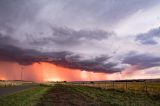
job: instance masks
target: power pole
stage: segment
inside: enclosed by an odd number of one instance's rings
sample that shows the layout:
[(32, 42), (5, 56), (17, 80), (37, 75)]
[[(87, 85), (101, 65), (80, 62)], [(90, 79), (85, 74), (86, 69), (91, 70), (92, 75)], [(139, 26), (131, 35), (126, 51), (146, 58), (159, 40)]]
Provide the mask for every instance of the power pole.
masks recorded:
[(120, 70), (119, 75), (119, 80), (123, 80), (122, 79), (121, 73), (122, 74)]
[(22, 65), (21, 70), (21, 82), (23, 79), (23, 69), (24, 69)]

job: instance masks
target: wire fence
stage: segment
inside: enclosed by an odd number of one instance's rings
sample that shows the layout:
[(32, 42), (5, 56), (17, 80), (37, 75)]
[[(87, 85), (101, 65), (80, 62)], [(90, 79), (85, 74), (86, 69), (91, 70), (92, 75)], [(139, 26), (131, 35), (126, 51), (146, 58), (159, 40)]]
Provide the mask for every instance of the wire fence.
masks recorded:
[(123, 81), (122, 82), (120, 81), (98, 81), (82, 82), (75, 82), (71, 84), (84, 86), (95, 87), (105, 89), (113, 89), (123, 91), (131, 91), (137, 93), (141, 93), (156, 94), (160, 94), (160, 81), (155, 82), (149, 81), (145, 81), (146, 80), (142, 81), (136, 81), (130, 82), (132, 81), (125, 81), (127, 82)]

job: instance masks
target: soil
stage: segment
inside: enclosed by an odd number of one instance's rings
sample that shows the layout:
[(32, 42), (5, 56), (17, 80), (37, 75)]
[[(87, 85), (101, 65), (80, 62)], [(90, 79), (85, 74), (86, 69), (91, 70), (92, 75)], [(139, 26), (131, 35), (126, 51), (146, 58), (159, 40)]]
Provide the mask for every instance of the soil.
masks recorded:
[(53, 89), (48, 92), (48, 94), (44, 95), (45, 96), (41, 99), (41, 103), (40, 103), (36, 106), (104, 106), (102, 105), (101, 105), (97, 103), (94, 102), (92, 98), (88, 97), (88, 96), (83, 94), (83, 93), (76, 91), (74, 88), (70, 87), (66, 87), (65, 85), (65, 87), (62, 85), (60, 85), (53, 88)]

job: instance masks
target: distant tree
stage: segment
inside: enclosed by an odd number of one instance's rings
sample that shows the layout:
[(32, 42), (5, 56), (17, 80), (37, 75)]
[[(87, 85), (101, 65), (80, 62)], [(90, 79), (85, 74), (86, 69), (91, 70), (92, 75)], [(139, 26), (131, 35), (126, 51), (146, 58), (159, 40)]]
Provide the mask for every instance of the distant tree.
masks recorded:
[(95, 82), (92, 81), (89, 83), (93, 84)]

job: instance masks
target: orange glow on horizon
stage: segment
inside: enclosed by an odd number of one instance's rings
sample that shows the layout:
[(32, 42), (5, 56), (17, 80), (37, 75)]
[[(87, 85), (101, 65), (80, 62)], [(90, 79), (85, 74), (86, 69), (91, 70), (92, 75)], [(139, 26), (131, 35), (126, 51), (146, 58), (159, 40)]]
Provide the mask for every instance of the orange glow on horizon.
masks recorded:
[(107, 80), (107, 74), (105, 73), (95, 73), (82, 70), (84, 71), (82, 71), (78, 69), (72, 69), (66, 68), (52, 64), (48, 63), (44, 63), (45, 62), (41, 63), (41, 64), (43, 68), (43, 77), (44, 81), (80, 81), (95, 80)]
[[(26, 66), (22, 66), (16, 63), (2, 62), (0, 64), (0, 78), (3, 79), (1, 78), (8, 80), (21, 80), (21, 70), (22, 72), (22, 80), (29, 80), (38, 82), (51, 81), (83, 81), (100, 80), (107, 80), (107, 74), (105, 73), (100, 73), (90, 72), (83, 70), (83, 71), (79, 69), (75, 69), (65, 68), (60, 66), (54, 65), (56, 64), (46, 63), (48, 62), (35, 63), (31, 65)], [(6, 68), (9, 66), (10, 66), (10, 68)]]
[[(102, 80), (117, 80), (134, 79), (153, 78), (160, 78), (160, 75), (157, 74), (153, 76), (153, 75), (148, 74), (144, 73), (148, 70), (137, 70), (139, 69), (135, 66), (133, 66), (129, 68), (124, 70), (120, 73), (120, 72), (110, 74), (104, 73), (100, 73), (96, 72), (88, 71), (77, 69), (72, 69), (59, 66), (55, 65), (56, 64), (46, 63), (48, 62), (35, 63), (31, 65), (25, 66), (19, 65), (18, 63), (10, 62), (0, 62), (0, 80), (21, 80), (21, 71), (22, 73), (22, 80), (33, 81), (37, 82), (54, 81), (92, 81), (97, 80), (95, 81)], [(151, 69), (147, 71), (151, 71), (150, 72), (154, 69)]]

